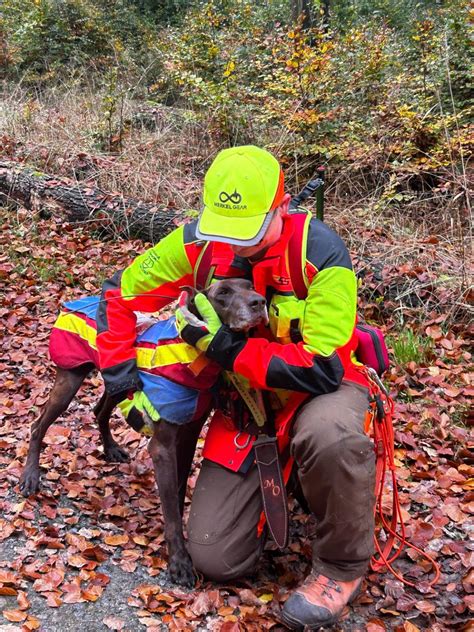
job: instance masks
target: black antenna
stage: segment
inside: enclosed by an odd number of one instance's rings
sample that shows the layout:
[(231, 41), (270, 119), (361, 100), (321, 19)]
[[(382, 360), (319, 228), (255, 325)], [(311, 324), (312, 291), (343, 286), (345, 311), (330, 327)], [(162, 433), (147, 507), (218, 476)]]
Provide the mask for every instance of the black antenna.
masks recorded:
[(301, 191), (300, 193), (292, 198), (289, 208), (294, 209), (298, 208), (304, 201), (316, 193), (316, 215), (319, 220), (323, 221), (324, 217), (324, 196), (325, 174), (325, 166), (320, 166), (317, 170), (317, 177), (309, 181)]

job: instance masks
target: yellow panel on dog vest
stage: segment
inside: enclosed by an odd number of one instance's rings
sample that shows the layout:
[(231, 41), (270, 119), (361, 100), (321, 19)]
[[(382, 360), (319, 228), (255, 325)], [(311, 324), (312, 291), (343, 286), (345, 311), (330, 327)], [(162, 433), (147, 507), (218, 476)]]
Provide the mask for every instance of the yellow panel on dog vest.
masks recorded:
[(95, 350), (97, 350), (96, 341), (97, 332), (95, 328), (89, 325), (86, 321), (81, 318), (79, 318), (73, 313), (61, 312), (58, 317), (53, 327), (78, 335), (82, 339), (88, 342), (89, 345)]

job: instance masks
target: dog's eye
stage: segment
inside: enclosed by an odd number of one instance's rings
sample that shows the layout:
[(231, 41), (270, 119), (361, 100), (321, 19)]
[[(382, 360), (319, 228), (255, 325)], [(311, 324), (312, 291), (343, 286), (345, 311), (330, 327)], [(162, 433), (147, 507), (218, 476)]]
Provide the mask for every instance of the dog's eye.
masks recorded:
[(224, 296), (229, 294), (232, 292), (227, 288), (223, 288), (218, 292), (217, 296)]

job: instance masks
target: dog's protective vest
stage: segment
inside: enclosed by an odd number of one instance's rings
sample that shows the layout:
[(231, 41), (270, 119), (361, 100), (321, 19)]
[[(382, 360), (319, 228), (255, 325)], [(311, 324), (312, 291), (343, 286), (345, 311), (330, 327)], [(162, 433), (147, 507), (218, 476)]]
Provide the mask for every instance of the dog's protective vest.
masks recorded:
[[(220, 372), (219, 365), (208, 362), (197, 375), (193, 365), (199, 357), (199, 351), (179, 338), (174, 317), (164, 320), (149, 319), (140, 325), (135, 345), (137, 357), (137, 364), (143, 390), (161, 418), (176, 424), (184, 424), (199, 418), (208, 411), (212, 401), (212, 389)], [(96, 342), (97, 335), (96, 316), (100, 301), (100, 297), (86, 297), (78, 300), (66, 302), (53, 327), (49, 348), (51, 358), (58, 367), (68, 369), (89, 363), (98, 368), (99, 364)]]

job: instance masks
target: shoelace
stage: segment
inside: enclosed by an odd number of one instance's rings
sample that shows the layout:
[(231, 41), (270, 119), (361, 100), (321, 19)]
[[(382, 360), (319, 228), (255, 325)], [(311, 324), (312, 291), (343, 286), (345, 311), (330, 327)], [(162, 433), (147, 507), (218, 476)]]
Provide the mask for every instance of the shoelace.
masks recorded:
[(315, 576), (310, 575), (307, 581), (310, 586), (302, 587), (307, 589), (309, 593), (316, 589), (316, 586), (321, 587), (322, 589), (321, 593), (323, 597), (327, 597), (331, 600), (334, 600), (333, 592), (341, 593), (342, 589), (336, 581), (320, 574), (315, 577)]

